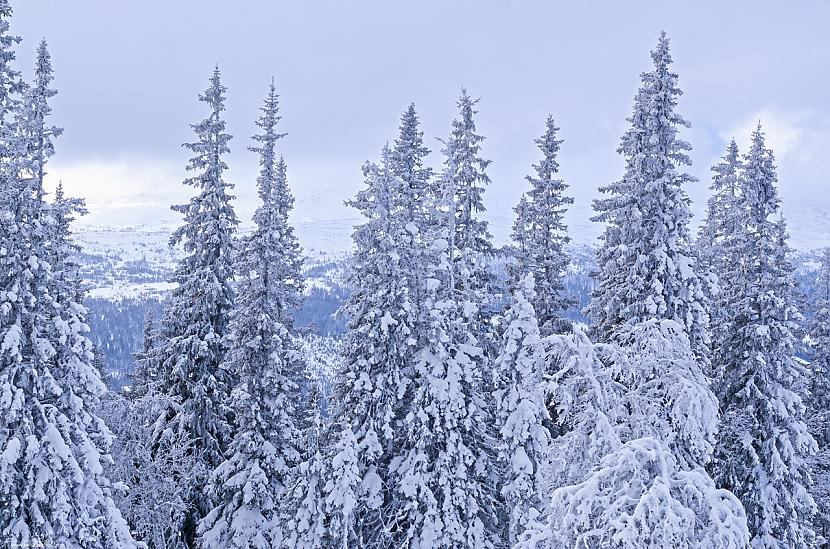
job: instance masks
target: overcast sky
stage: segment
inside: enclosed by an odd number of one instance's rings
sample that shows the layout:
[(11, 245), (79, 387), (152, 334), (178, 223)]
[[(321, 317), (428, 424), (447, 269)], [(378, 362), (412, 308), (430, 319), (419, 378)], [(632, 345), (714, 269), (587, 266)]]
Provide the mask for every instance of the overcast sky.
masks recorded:
[(356, 215), (341, 203), (362, 187), (361, 164), (377, 157), (384, 142), (395, 139), (400, 114), (410, 102), (416, 103), (436, 167), (441, 161), (436, 137), (447, 136), (461, 86), (481, 99), (477, 121), (493, 183), (484, 196), (493, 233), (501, 243), (508, 236), (513, 206), (527, 186), (523, 178), (539, 155), (532, 140), (543, 132), (545, 116), (552, 112), (562, 130), (561, 172), (577, 202), (567, 218), (578, 241), (592, 240), (601, 230), (588, 221), (596, 188), (620, 177), (623, 163), (615, 152), (642, 72), (650, 67), (649, 54), (661, 29), (668, 31), (683, 95), (678, 109), (693, 125), (683, 136), (694, 146), (692, 172), (702, 180), (688, 189), (697, 220), (704, 211), (710, 168), (733, 135), (745, 150), (751, 128), (761, 119), (778, 160), (781, 191), (795, 246), (811, 248), (830, 244), (830, 193), (826, 190), (830, 168), (830, 40), (826, 27), (830, 14), (829, 2), (734, 1), (686, 2), (353, 1), (83, 0), (15, 0), (12, 31), (24, 37), (17, 59), (30, 75), (35, 45), (45, 36), (52, 52), (59, 95), (53, 102), (56, 122), (66, 128), (49, 171), (75, 195), (85, 196), (92, 212), (85, 223), (117, 226), (175, 221), (168, 204), (186, 199), (191, 191), (181, 185), (187, 154), (180, 144), (193, 138), (188, 125), (206, 116), (205, 105), (196, 100), (218, 61), (228, 90), (227, 119), (232, 135), (229, 180), (237, 185), (239, 215), (247, 222), (253, 207), (256, 157), (247, 151), (260, 103), (272, 76), (276, 77), (287, 138), (281, 143), (297, 205), (294, 217), (303, 245), (339, 248), (347, 244)]

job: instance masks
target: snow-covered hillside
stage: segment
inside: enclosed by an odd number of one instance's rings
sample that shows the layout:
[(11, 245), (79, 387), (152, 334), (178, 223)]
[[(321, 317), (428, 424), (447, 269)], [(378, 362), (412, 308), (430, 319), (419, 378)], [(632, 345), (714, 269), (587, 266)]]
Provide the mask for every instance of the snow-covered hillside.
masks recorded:
[[(176, 225), (170, 224), (122, 228), (100, 227), (76, 227), (74, 237), (80, 248), (78, 260), (88, 291), (86, 300), (93, 341), (102, 347), (106, 355), (108, 368), (115, 373), (118, 383), (123, 382), (123, 375), (132, 368), (132, 353), (140, 346), (141, 328), (145, 314), (149, 309), (160, 315), (162, 301), (173, 286), (170, 277), (181, 254), (181, 249), (169, 246), (170, 234)], [(324, 336), (339, 335), (344, 327), (342, 319), (333, 319), (332, 315), (347, 294), (343, 281), (349, 255), (348, 251), (322, 251), (319, 247), (305, 252), (306, 299), (296, 316), (297, 326), (308, 327), (309, 332)], [(321, 244), (327, 240), (323, 232), (318, 239)], [(249, 230), (243, 227), (239, 233), (244, 234)]]
[[(161, 314), (161, 302), (172, 286), (169, 279), (181, 251), (168, 245), (173, 224), (116, 229), (104, 227), (76, 228), (75, 237), (81, 249), (79, 260), (84, 278), (89, 288), (87, 302), (93, 339), (106, 353), (108, 366), (118, 377), (132, 369), (132, 354), (139, 346), (144, 313), (149, 310)], [(331, 233), (317, 235), (317, 248), (305, 251), (305, 301), (296, 315), (297, 326), (306, 328), (309, 334), (338, 337), (345, 330), (344, 319), (332, 316), (348, 294), (344, 279), (349, 264), (350, 252), (347, 247), (333, 252), (324, 247)], [(594, 247), (586, 244), (572, 244), (567, 248), (572, 260), (564, 281), (569, 293), (576, 303), (568, 316), (574, 320), (587, 321), (580, 311), (588, 304), (593, 286), (590, 274), (595, 270)], [(796, 252), (793, 259), (802, 290), (809, 298), (820, 255), (814, 251)], [(498, 273), (504, 273), (504, 258), (496, 260), (491, 267)]]

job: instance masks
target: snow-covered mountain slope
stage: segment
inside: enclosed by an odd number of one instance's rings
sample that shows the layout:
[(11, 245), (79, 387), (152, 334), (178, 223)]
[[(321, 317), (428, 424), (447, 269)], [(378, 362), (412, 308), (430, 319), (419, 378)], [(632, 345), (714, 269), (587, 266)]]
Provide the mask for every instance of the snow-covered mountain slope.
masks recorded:
[[(105, 349), (110, 369), (116, 372), (127, 372), (132, 366), (132, 353), (139, 347), (144, 315), (149, 309), (161, 314), (161, 302), (173, 285), (168, 281), (182, 251), (168, 245), (174, 224), (162, 224), (119, 229), (101, 227), (76, 229), (75, 238), (81, 250), (78, 260), (89, 289), (87, 301), (93, 340)], [(344, 229), (339, 226), (311, 237), (305, 236), (305, 242), (315, 241), (315, 248), (305, 248), (306, 299), (295, 319), (298, 327), (318, 336), (328, 337), (341, 335), (345, 328), (344, 319), (333, 317), (334, 313), (349, 293), (344, 280), (351, 252), (347, 246), (332, 246), (336, 251), (330, 251), (327, 242)], [(577, 304), (568, 315), (575, 320), (587, 322), (580, 312), (588, 303), (593, 286), (590, 274), (595, 269), (594, 246), (581, 243), (568, 246), (572, 260), (564, 283)], [(816, 251), (794, 253), (793, 262), (797, 268), (797, 278), (805, 294), (809, 297), (818, 259)], [(496, 258), (492, 266), (495, 272), (503, 274), (506, 258)]]
[[(171, 288), (169, 278), (182, 252), (179, 247), (170, 247), (170, 236), (175, 227), (171, 222), (158, 225), (120, 228), (104, 227), (86, 227), (80, 226), (75, 229), (74, 237), (80, 248), (79, 260), (82, 275), (89, 284), (89, 297), (115, 300), (126, 298), (161, 297)], [(349, 247), (333, 246), (334, 252), (325, 245), (334, 232), (340, 233), (342, 227), (328, 227), (328, 235), (325, 228), (317, 225), (316, 230), (322, 231), (313, 239), (315, 247), (305, 249), (305, 263), (309, 278), (308, 288), (330, 289), (342, 275), (342, 267), (327, 269), (323, 266), (335, 263), (342, 265), (349, 253)], [(249, 229), (242, 227), (239, 234), (245, 234)]]
[[(170, 235), (175, 225), (171, 224), (116, 229), (107, 227), (77, 227), (75, 238), (81, 249), (79, 259), (82, 275), (88, 284), (90, 298), (114, 301), (126, 299), (162, 298), (171, 288), (169, 278), (181, 253), (180, 249), (169, 245)], [(334, 244), (343, 227), (329, 227), (330, 233), (321, 232), (311, 239), (307, 234), (303, 240), (314, 242), (314, 247), (305, 247), (305, 272), (307, 277), (306, 294), (340, 292), (344, 285), (343, 280), (351, 247)], [(574, 283), (589, 276), (594, 267), (594, 246), (577, 240), (568, 248), (572, 258), (568, 276)], [(818, 254), (814, 251), (798, 251), (793, 259), (800, 273), (807, 274), (818, 266)], [(322, 227), (316, 226), (316, 230), (325, 231)], [(244, 226), (239, 233), (247, 232)]]
[(80, 248), (79, 262), (82, 275), (89, 284), (89, 297), (115, 300), (120, 298), (153, 295), (160, 297), (170, 288), (168, 278), (178, 258), (178, 251), (168, 246), (170, 230), (163, 227), (148, 228), (144, 227), (122, 229), (102, 228), (85, 228), (75, 233), (75, 239)]
[[(170, 235), (176, 225), (163, 224), (118, 229), (107, 227), (77, 227), (74, 236), (80, 250), (77, 260), (88, 289), (86, 302), (93, 341), (104, 350), (108, 367), (114, 374), (114, 384), (124, 384), (124, 376), (132, 367), (132, 354), (141, 345), (142, 329), (145, 314), (152, 310), (160, 319), (163, 299), (174, 285), (168, 281), (182, 252), (179, 248), (169, 246)], [(305, 273), (307, 278), (305, 302), (296, 315), (297, 326), (322, 337), (339, 335), (344, 329), (344, 321), (331, 316), (348, 293), (344, 286), (343, 278), (348, 261), (348, 251), (320, 251), (323, 247), (318, 244), (318, 248), (306, 250)], [(317, 237), (317, 242), (324, 242), (329, 237), (324, 233)]]

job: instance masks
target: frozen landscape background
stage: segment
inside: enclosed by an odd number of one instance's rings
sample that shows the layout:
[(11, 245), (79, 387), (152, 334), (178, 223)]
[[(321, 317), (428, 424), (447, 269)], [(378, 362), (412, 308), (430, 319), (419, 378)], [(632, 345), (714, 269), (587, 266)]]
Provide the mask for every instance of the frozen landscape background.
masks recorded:
[(461, 549), (830, 549), (830, 227), (827, 185), (830, 109), (826, 100), (829, 7), (816, 3), (807, 11), (776, 3), (675, 5), (664, 3), (567, 5), (540, 2), (310, 3), (114, 1), (0, 0), (0, 546), (70, 549)]
[[(710, 169), (732, 136), (743, 146), (757, 121), (763, 120), (779, 167), (780, 191), (793, 247), (806, 254), (830, 244), (830, 200), (825, 199), (830, 160), (830, 108), (826, 100), (827, 77), (817, 70), (830, 55), (822, 20), (830, 15), (827, 5), (814, 3), (810, 10), (791, 10), (777, 2), (760, 2), (751, 11), (737, 4), (696, 8), (647, 1), (634, 13), (609, 1), (600, 12), (586, 5), (484, 3), (425, 3), (402, 11), (377, 1), (348, 6), (333, 1), (285, 5), (254, 3), (227, 10), (212, 0), (198, 4), (149, 1), (138, 11), (128, 2), (92, 0), (73, 6), (57, 0), (40, 0), (16, 5), (15, 27), (26, 36), (48, 35), (57, 67), (61, 92), (53, 102), (60, 123), (67, 128), (47, 176), (48, 188), (62, 180), (69, 195), (86, 197), (90, 213), (76, 222), (94, 300), (155, 302), (160, 296), (177, 256), (166, 245), (171, 230), (181, 222), (168, 206), (186, 199), (189, 191), (180, 184), (187, 153), (179, 145), (190, 137), (187, 122), (199, 115), (192, 91), (201, 87), (205, 68), (221, 61), (229, 90), (228, 129), (237, 138), (229, 155), (228, 181), (236, 184), (238, 214), (246, 225), (255, 205), (256, 158), (244, 150), (243, 139), (253, 133), (259, 91), (274, 74), (283, 104), (291, 108), (281, 127), (291, 137), (282, 143), (296, 204), (290, 218), (312, 266), (342, 261), (352, 248), (351, 233), (361, 216), (343, 203), (362, 187), (361, 159), (371, 158), (398, 125), (397, 114), (413, 100), (421, 116), (427, 146), (437, 151), (455, 107), (450, 100), (462, 84), (481, 99), (478, 118), (492, 182), (484, 197), (487, 219), (496, 245), (508, 244), (514, 206), (525, 189), (524, 175), (536, 156), (532, 141), (543, 113), (555, 112), (564, 140), (559, 156), (562, 174), (575, 201), (564, 216), (575, 246), (595, 247), (602, 225), (589, 221), (598, 187), (618, 177), (623, 165), (615, 152), (639, 73), (648, 66), (643, 55), (658, 29), (666, 29), (675, 39), (676, 70), (682, 75), (681, 109), (693, 125), (684, 135), (694, 146), (690, 171), (701, 180), (687, 187), (696, 227), (704, 216)], [(116, 335), (120, 322), (111, 318), (96, 329), (115, 369), (127, 368), (129, 351)], [(334, 286), (337, 300), (346, 294), (330, 280), (312, 291), (329, 305), (308, 307), (326, 317), (336, 298), (319, 295)], [(140, 325), (143, 307), (127, 307), (130, 327)], [(21, 45), (21, 56), (30, 56), (36, 44), (31, 40)], [(587, 278), (591, 265), (582, 263), (573, 268)], [(342, 326), (325, 318), (316, 320), (325, 327)], [(140, 334), (131, 332), (128, 345), (136, 345)], [(774, 36), (757, 30), (775, 28)]]

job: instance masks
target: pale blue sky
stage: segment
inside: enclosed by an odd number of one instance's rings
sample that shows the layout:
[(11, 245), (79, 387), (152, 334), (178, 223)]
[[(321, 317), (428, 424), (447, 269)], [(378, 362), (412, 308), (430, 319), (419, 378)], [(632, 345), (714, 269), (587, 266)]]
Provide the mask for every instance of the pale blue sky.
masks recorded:
[(12, 30), (25, 38), (17, 56), (28, 72), (38, 40), (45, 36), (50, 44), (60, 93), (54, 102), (56, 122), (65, 127), (51, 171), (74, 193), (86, 196), (92, 211), (87, 223), (118, 225), (175, 220), (167, 205), (189, 196), (182, 184), (187, 153), (179, 145), (192, 137), (188, 125), (206, 114), (196, 95), (205, 88), (214, 63), (220, 64), (229, 93), (227, 117), (233, 135), (229, 180), (237, 184), (240, 216), (248, 218), (253, 204), (256, 158), (246, 150), (260, 103), (272, 74), (282, 97), (283, 130), (289, 134), (282, 144), (298, 206), (295, 217), (305, 246), (342, 247), (348, 240), (355, 214), (341, 203), (362, 186), (361, 163), (376, 158), (383, 143), (395, 137), (400, 113), (414, 100), (421, 116), (434, 167), (441, 163), (435, 138), (447, 135), (461, 85), (480, 98), (478, 121), (493, 184), (485, 196), (494, 235), (503, 242), (513, 218), (512, 207), (526, 186), (523, 178), (538, 156), (532, 140), (543, 131), (546, 114), (552, 112), (562, 129), (561, 172), (577, 201), (568, 219), (578, 240), (588, 240), (600, 231), (587, 220), (596, 188), (620, 177), (622, 163), (615, 151), (642, 72), (650, 67), (649, 52), (662, 28), (669, 33), (683, 95), (679, 109), (694, 126), (683, 134), (694, 145), (692, 172), (703, 180), (689, 189), (697, 218), (702, 213), (709, 182), (709, 169), (733, 134), (743, 148), (754, 123), (762, 118), (778, 158), (782, 195), (796, 246), (811, 247), (830, 244), (830, 193), (826, 192), (830, 162), (830, 106), (827, 92), (830, 70), (830, 41), (826, 29), (830, 8), (827, 2), (522, 2), (500, 1), (405, 2), (152, 0), (16, 0)]

